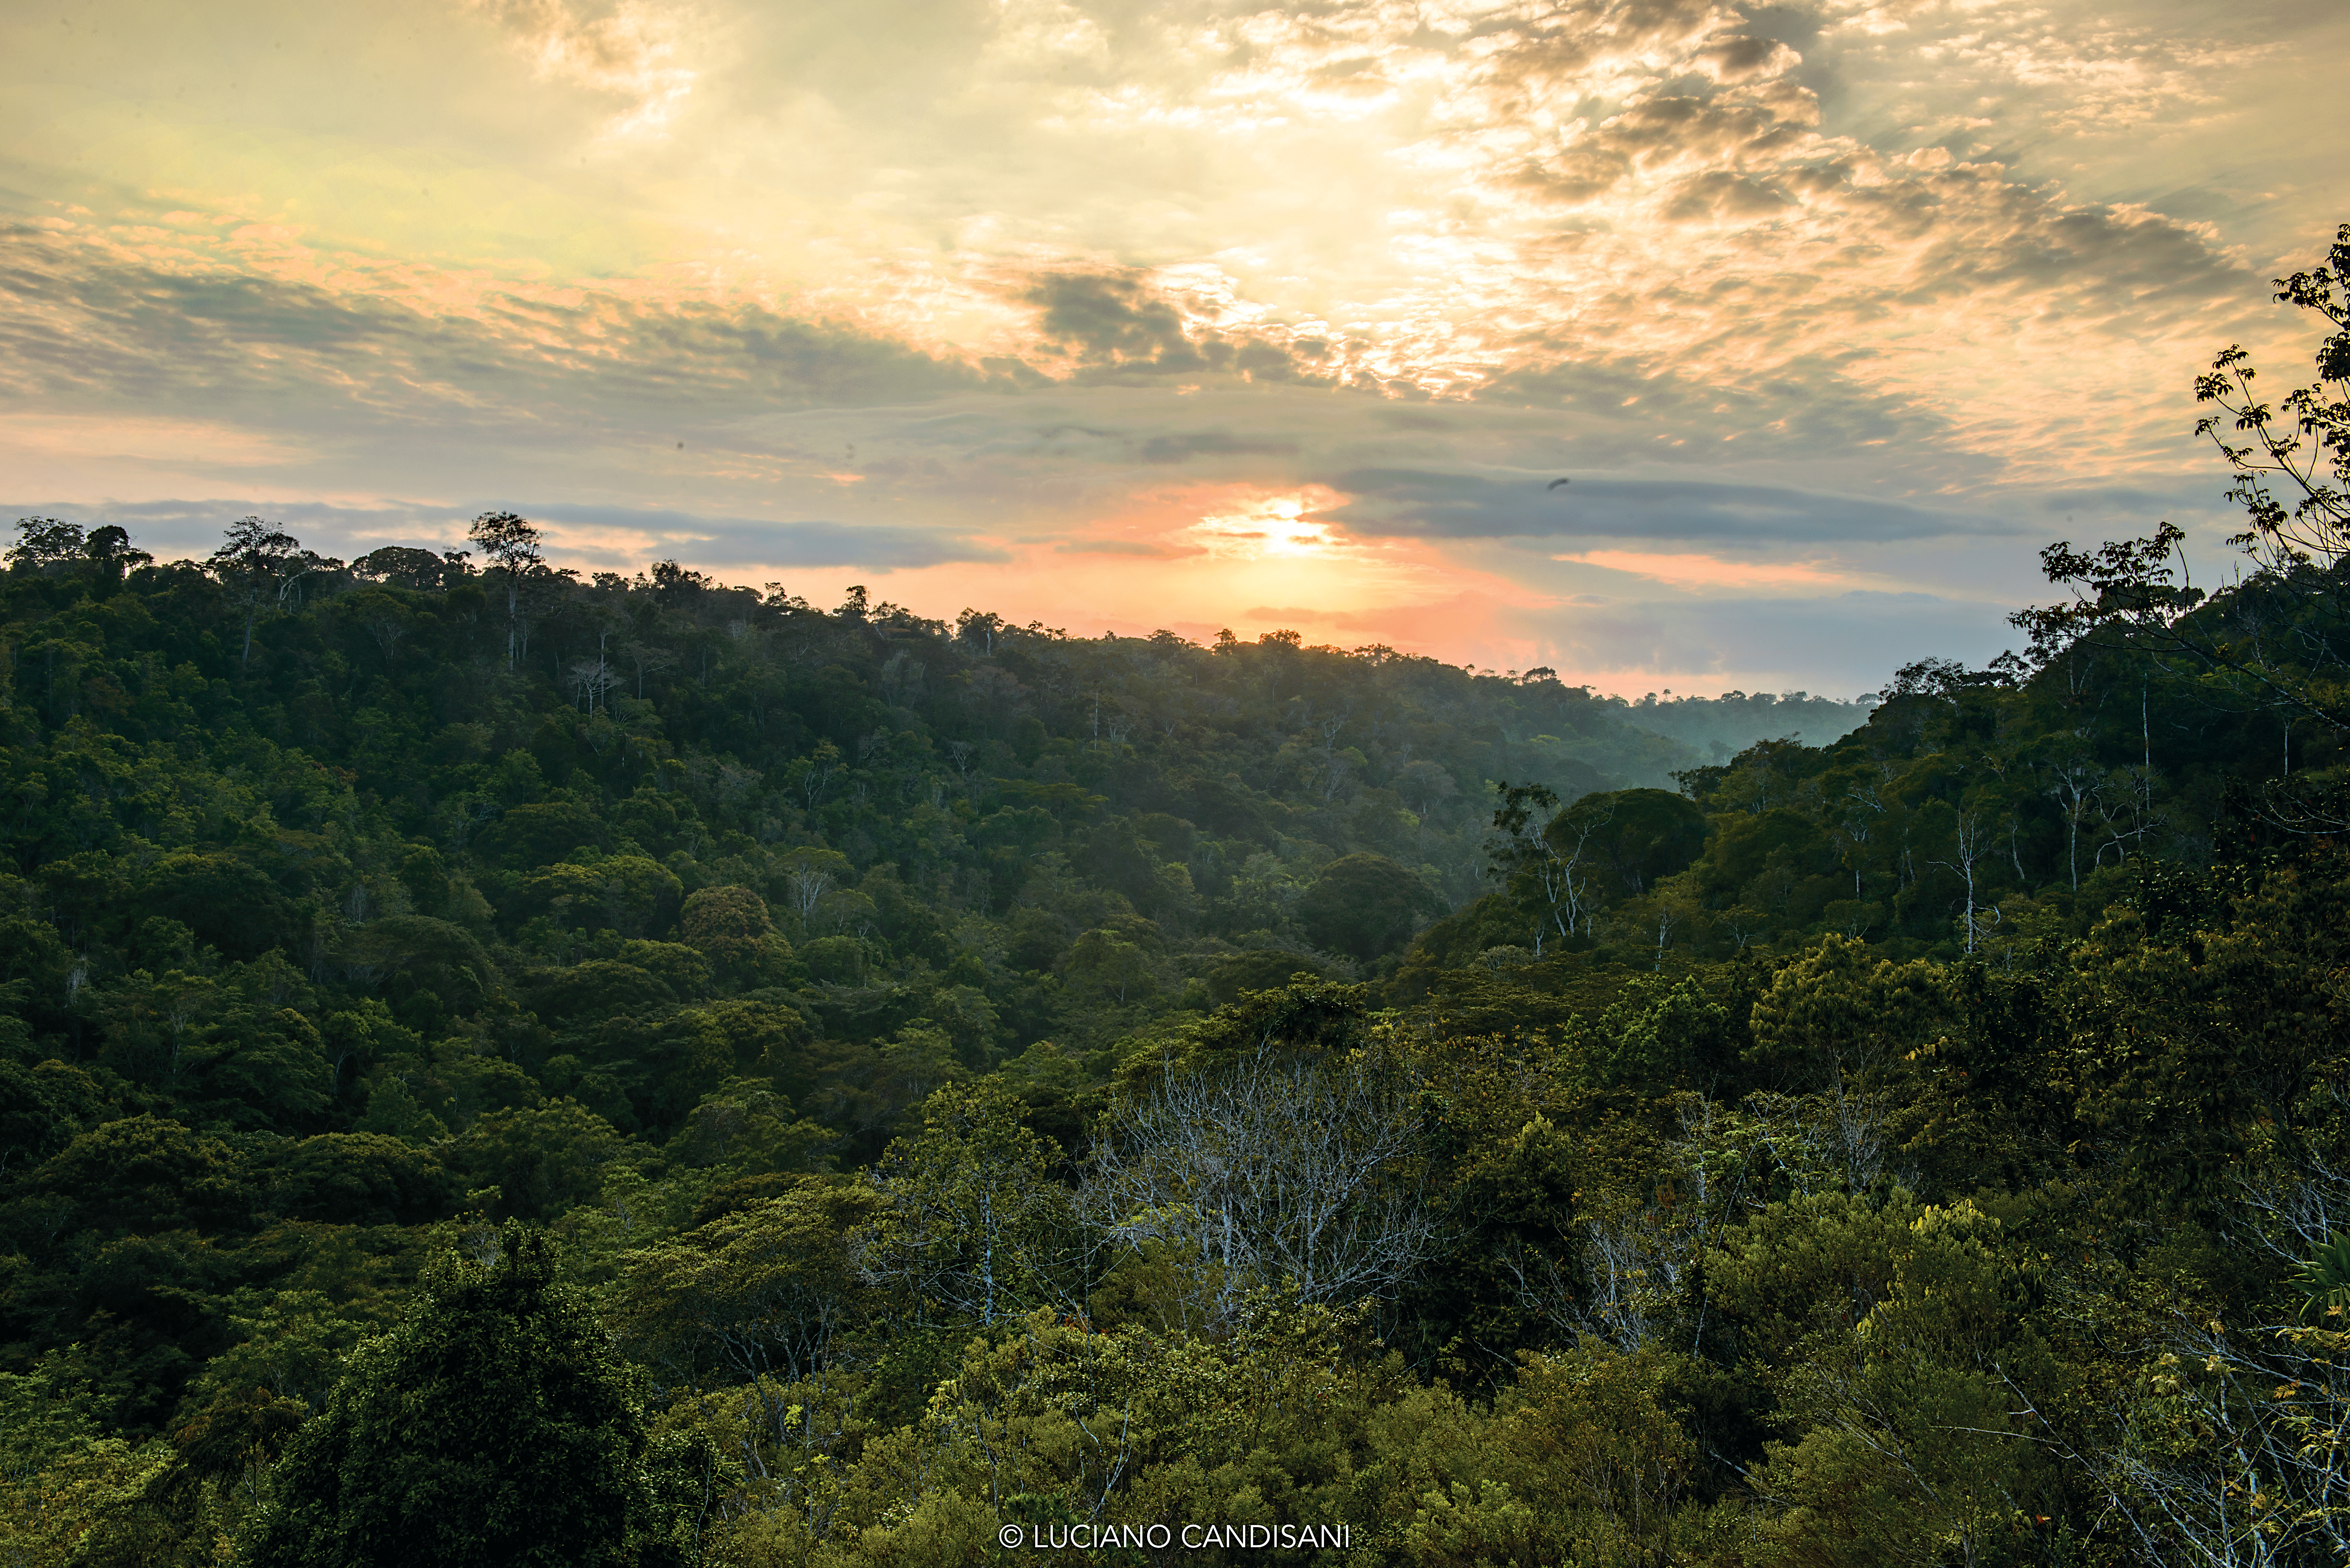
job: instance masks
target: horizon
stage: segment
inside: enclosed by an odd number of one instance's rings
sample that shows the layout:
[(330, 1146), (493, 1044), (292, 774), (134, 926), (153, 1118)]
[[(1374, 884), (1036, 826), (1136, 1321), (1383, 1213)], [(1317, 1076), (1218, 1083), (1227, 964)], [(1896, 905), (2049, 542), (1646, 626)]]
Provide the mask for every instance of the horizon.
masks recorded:
[(2230, 341), (2289, 385), (2306, 378), (2309, 338), (2267, 280), (2313, 264), (2350, 204), (2350, 180), (2326, 154), (2350, 123), (2320, 64), (2350, 47), (2350, 13), (2305, 0), (2223, 17), (2153, 1), (1992, 10), (1940, 3), (1334, 5), (1305, 11), (1026, 0), (774, 15), (730, 1), (422, 0), (356, 16), (254, 6), (231, 34), (195, 14), (123, 0), (0, 22), (9, 92), (0, 206), (8, 513), (123, 525), (159, 556), (207, 553), (225, 523), (255, 514), (346, 559), (387, 544), (457, 547), (473, 514), (511, 509), (542, 524), (556, 564), (633, 573), (658, 557), (831, 604), (853, 583), (939, 620), (972, 605), (1090, 635), (1298, 629), (1310, 643), (1390, 646), (1471, 668), (1544, 668), (1606, 694), (1873, 691), (1918, 658), (1983, 661), (2016, 641), (2005, 615), (2045, 596), (2037, 549), (2185, 527), (2199, 576), (2229, 560), (2226, 465), (2193, 435), (2192, 377)]

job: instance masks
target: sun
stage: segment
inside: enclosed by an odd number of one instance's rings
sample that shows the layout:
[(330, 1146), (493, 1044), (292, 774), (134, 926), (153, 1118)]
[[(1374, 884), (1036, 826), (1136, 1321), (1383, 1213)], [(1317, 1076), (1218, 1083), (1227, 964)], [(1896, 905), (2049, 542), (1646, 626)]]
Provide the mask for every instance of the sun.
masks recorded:
[(1182, 531), (1182, 536), (1211, 556), (1243, 560), (1326, 555), (1336, 542), (1325, 524), (1307, 519), (1308, 498), (1295, 494), (1274, 494), (1242, 501), (1227, 509), (1202, 516), (1198, 523)]

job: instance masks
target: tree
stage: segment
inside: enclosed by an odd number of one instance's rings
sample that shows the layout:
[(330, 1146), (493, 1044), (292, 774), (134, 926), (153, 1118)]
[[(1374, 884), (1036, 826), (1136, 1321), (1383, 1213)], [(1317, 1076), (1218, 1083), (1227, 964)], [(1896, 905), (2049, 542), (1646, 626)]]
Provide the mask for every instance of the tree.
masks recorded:
[(683, 941), (709, 958), (720, 983), (730, 988), (748, 989), (779, 982), (790, 958), (791, 947), (775, 929), (765, 902), (752, 889), (738, 886), (720, 886), (700, 889), (685, 899), (679, 922)]
[(1072, 944), (1065, 961), (1066, 972), (1075, 984), (1112, 998), (1119, 1004), (1146, 997), (1158, 983), (1150, 950), (1113, 929), (1093, 929), (1080, 934)]
[(152, 556), (131, 545), (126, 530), (110, 524), (85, 533), (79, 525), (55, 518), (27, 517), (17, 521), (17, 541), (0, 556), (11, 568), (44, 576), (60, 576), (78, 572), (92, 573), (105, 590), (110, 591), (130, 568), (151, 564)]
[(478, 515), (469, 526), (468, 537), (485, 553), (499, 576), (505, 601), (508, 625), (507, 651), (509, 670), (515, 669), (521, 651), (525, 579), (544, 569), (540, 534), (535, 525), (515, 514), (495, 511)]
[(2272, 1565), (2345, 1561), (2350, 1555), (2350, 1333), (2313, 1324), (2264, 1325), (2259, 1333), (2231, 1334), (2184, 1320), (2124, 1396), (2113, 1440), (2089, 1460), (2103, 1500), (2147, 1562)]
[(480, 1262), (446, 1253), (429, 1267), (405, 1323), (356, 1350), (325, 1411), (295, 1437), (249, 1531), (247, 1562), (258, 1568), (601, 1568), (663, 1560), (649, 1437), (635, 1382), (579, 1294), (560, 1283), (555, 1251), (546, 1235), (509, 1224), (494, 1255)]
[(1320, 946), (1366, 961), (1403, 945), (1420, 923), (1443, 910), (1440, 898), (1416, 873), (1385, 857), (1368, 852), (1343, 856), (1325, 867), (1299, 901), (1296, 917), (1311, 940)]
[(249, 663), (254, 630), (263, 606), (276, 600), (290, 571), (305, 555), (296, 538), (258, 517), (247, 516), (230, 525), (221, 545), (204, 563), (242, 605), (244, 612), (240, 664)]
[[(2350, 550), (2350, 294), (2337, 299), (2335, 288), (2350, 289), (2350, 223), (2339, 227), (2326, 264), (2274, 282), (2276, 300), (2314, 313), (2335, 328), (2314, 354), (2318, 380), (2286, 394), (2280, 408), (2259, 401), (2251, 389), (2257, 374), (2241, 345), (2232, 345), (2214, 359), (2211, 370), (2196, 380), (2197, 401), (2216, 404), (2223, 412), (2199, 421), (2197, 432), (2210, 438), (2238, 475), (2230, 497), (2245, 506), (2253, 527), (2234, 541), (2272, 570), (2286, 570), (2304, 561), (2330, 570)], [(2230, 443), (2228, 428), (2251, 438), (2241, 447)]]
[[(714, 1367), (751, 1382), (781, 1444), (795, 1437), (794, 1408), (787, 1397), (795, 1385), (821, 1384), (840, 1358), (837, 1341), (868, 1307), (852, 1253), (858, 1233), (883, 1201), (869, 1186), (803, 1179), (785, 1192), (629, 1254), (612, 1299), (617, 1328), (626, 1344), (680, 1384), (699, 1386)], [(795, 1435), (806, 1438), (811, 1428), (803, 1423)]]
[(2023, 609), (2008, 618), (2032, 636), (2034, 658), (2043, 666), (2079, 639), (2137, 648), (2181, 671), (2202, 676), (2242, 703), (2314, 720), (2337, 732), (2350, 732), (2350, 704), (2344, 698), (2350, 654), (2341, 634), (2350, 601), (2350, 300), (2336, 296), (2350, 275), (2350, 224), (2344, 224), (2325, 265), (2274, 281), (2275, 299), (2314, 313), (2334, 328), (2314, 354), (2318, 379), (2272, 405), (2257, 397), (2249, 351), (2231, 344), (2194, 383), (2197, 400), (2222, 410), (2199, 421), (2197, 431), (2211, 440), (2236, 476), (2228, 495), (2246, 509), (2251, 527), (2228, 541), (2258, 563), (2251, 578), (2215, 599), (2187, 580), (2183, 531), (2165, 520), (2147, 539), (2107, 543), (2086, 554), (2060, 540), (2041, 552), (2047, 579), (2074, 588), (2073, 602)]
[(103, 1114), (103, 1101), (97, 1082), (84, 1070), (55, 1060), (30, 1066), (6, 1056), (0, 1056), (0, 1179), (18, 1174), (60, 1150)]
[(334, 1224), (376, 1225), (426, 1222), (442, 1217), (453, 1205), (453, 1183), (445, 1168), (410, 1146), (393, 1138), (368, 1132), (314, 1136), (285, 1151), (277, 1159), (269, 1189), (271, 1207), (293, 1219)]
[(467, 552), (435, 553), (426, 549), (397, 545), (380, 547), (351, 562), (352, 574), (362, 581), (385, 583), (398, 587), (418, 591), (440, 590), (465, 577)]
[(144, 873), (136, 897), (140, 913), (182, 922), (198, 941), (213, 944), (233, 958), (252, 959), (277, 945), (290, 945), (305, 934), (313, 912), (291, 904), (265, 872), (231, 854), (179, 851), (164, 856)]
[(1752, 1007), (1749, 1061), (1775, 1081), (1808, 1088), (1837, 1085), (1846, 1075), (1871, 1070), (1918, 1048), (1947, 1024), (1951, 1005), (1946, 977), (1938, 967), (1919, 960), (1896, 966), (1862, 941), (1832, 934), (1781, 969)]
[(1531, 951), (1539, 960), (1551, 940), (1573, 938), (1580, 925), (1588, 935), (1590, 919), (1598, 905), (1589, 883), (1598, 857), (1596, 840), (1614, 817), (1612, 796), (1585, 796), (1560, 811), (1557, 794), (1541, 784), (1514, 786), (1501, 784), (1501, 802), (1491, 821), (1496, 836), (1490, 847), (1487, 875), (1501, 882), (1506, 895), (1531, 921)]
[(1269, 1290), (1295, 1302), (1343, 1304), (1395, 1289), (1432, 1250), (1435, 1228), (1418, 1158), (1417, 1111), (1404, 1085), (1373, 1062), (1314, 1060), (1264, 1049), (1226, 1072), (1186, 1074), (1111, 1116), (1093, 1153), (1080, 1208), (1113, 1241), (1129, 1249), (1169, 1251), (1189, 1274), (1187, 1311), (1198, 1324), (1229, 1325), (1244, 1311), (1250, 1292)]
[(988, 1326), (1053, 1298), (1053, 1251), (1067, 1205), (1066, 1192), (1050, 1175), (1058, 1150), (1020, 1123), (1021, 1105), (1003, 1084), (985, 1082), (941, 1087), (924, 1103), (921, 1131), (893, 1142), (869, 1177), (883, 1204), (859, 1251), (864, 1277), (878, 1284), (900, 1284), (934, 1309)]
[[(1637, 895), (1690, 867), (1702, 850), (1708, 829), (1703, 811), (1691, 801), (1675, 793), (1651, 788), (1634, 788), (1582, 797), (1553, 821), (1548, 831), (1558, 852), (1565, 853), (1574, 842), (1570, 836), (1587, 832), (1603, 867), (1613, 872), (1623, 894)], [(1588, 831), (1582, 824), (1594, 821)]]
[(577, 925), (591, 929), (608, 927), (629, 938), (664, 929), (673, 919), (682, 897), (682, 885), (673, 872), (645, 856), (615, 855), (587, 867), (567, 862), (550, 865), (523, 884), (531, 903), (545, 906), (566, 929)]
[(106, 525), (90, 531), (85, 542), (84, 551), (98, 575), (99, 582), (107, 591), (119, 585), (130, 571), (153, 564), (151, 553), (133, 547), (127, 531), (117, 525)]
[(17, 542), (7, 549), (4, 557), (11, 568), (45, 576), (57, 576), (86, 557), (86, 545), (83, 531), (78, 524), (53, 518), (27, 517), (17, 520)]
[(151, 1234), (192, 1224), (207, 1231), (240, 1223), (249, 1215), (254, 1195), (244, 1185), (233, 1151), (220, 1140), (193, 1132), (175, 1122), (148, 1115), (102, 1124), (78, 1136), (30, 1176), (31, 1195), (69, 1205), (63, 1229)]
[(494, 1111), (483, 1116), (452, 1154), (452, 1160), (470, 1176), (497, 1189), (509, 1213), (550, 1220), (595, 1197), (600, 1187), (603, 1169), (617, 1151), (620, 1137), (608, 1122), (567, 1096), (540, 1106)]
[(1963, 1198), (1947, 1207), (1921, 1204), (1898, 1186), (1879, 1200), (1828, 1192), (1772, 1204), (1707, 1252), (1709, 1294), (1752, 1345), (1758, 1374), (1782, 1396), (1776, 1417), (1794, 1440), (1764, 1443), (1765, 1460), (1750, 1473), (1758, 1492), (1789, 1505), (1757, 1532), (1799, 1561), (1832, 1566), (2050, 1559), (2014, 1542), (2054, 1501), (2051, 1460), (2028, 1426), (2055, 1381), (2027, 1322), (2041, 1259), (2006, 1238), (2000, 1221)]

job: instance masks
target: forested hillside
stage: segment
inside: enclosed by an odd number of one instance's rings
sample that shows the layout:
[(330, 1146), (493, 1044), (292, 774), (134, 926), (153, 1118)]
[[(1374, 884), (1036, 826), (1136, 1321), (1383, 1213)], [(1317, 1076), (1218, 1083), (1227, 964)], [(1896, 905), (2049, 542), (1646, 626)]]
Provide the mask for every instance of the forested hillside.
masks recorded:
[(26, 520), (0, 585), (8, 862), (0, 906), (0, 1557), (11, 1563), (981, 1563), (1022, 1548), (1234, 1562), (1270, 1542), (1331, 1561), (1440, 1564), (2338, 1563), (2345, 1547), (2350, 1287), (2350, 870), (2342, 771), (2345, 566), (2336, 516), (2254, 509), (2255, 574), (2209, 600), (2170, 585), (2164, 540), (2045, 557), (2073, 601), (2018, 618), (2033, 649), (1981, 671), (1928, 659), (1894, 671), (1863, 724), (1813, 699), (1623, 704), (1533, 673), (1482, 676), (1388, 649), (1102, 639), (720, 586), (673, 562), (587, 581), (547, 568), (525, 519), (479, 518), (471, 558), (396, 548), (342, 564), (248, 518), (208, 561), (154, 563), (118, 529)]

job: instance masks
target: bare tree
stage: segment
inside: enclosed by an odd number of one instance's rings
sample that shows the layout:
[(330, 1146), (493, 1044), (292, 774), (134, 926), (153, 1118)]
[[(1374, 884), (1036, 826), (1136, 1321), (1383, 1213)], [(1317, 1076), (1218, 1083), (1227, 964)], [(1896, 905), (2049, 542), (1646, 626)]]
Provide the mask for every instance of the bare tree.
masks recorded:
[(804, 923), (811, 919), (815, 909), (833, 883), (832, 876), (824, 868), (802, 864), (785, 873), (785, 881), (791, 893), (793, 907)]
[(1502, 803), (1492, 819), (1496, 836), (1489, 845), (1489, 873), (1524, 903), (1534, 905), (1532, 951), (1539, 960), (1553, 933), (1570, 939), (1581, 924), (1587, 935), (1596, 910), (1585, 862), (1593, 836), (1613, 818), (1613, 804), (1594, 804), (1588, 796), (1560, 810), (1557, 796), (1544, 785), (1501, 786)]
[(2068, 870), (2072, 890), (2077, 892), (2080, 884), (2077, 859), (2079, 830), (2089, 813), (2102, 773), (2084, 747), (2057, 760), (2049, 769), (2051, 783), (2046, 793), (2059, 801), (2067, 826)]
[(1428, 1256), (1436, 1226), (1424, 1193), (1412, 1102), (1404, 1085), (1353, 1063), (1318, 1063), (1264, 1051), (1226, 1073), (1179, 1077), (1138, 1105), (1112, 1114), (1079, 1196), (1080, 1210), (1115, 1243), (1167, 1247), (1193, 1268), (1191, 1306), (1211, 1326), (1236, 1322), (1253, 1291), (1269, 1291), (1298, 1302), (1342, 1303), (1390, 1292)]
[(1958, 813), (1955, 861), (1935, 860), (1929, 863), (1950, 869), (1961, 877), (1964, 892), (1964, 950), (1970, 955), (1976, 950), (1980, 937), (1999, 922), (2002, 912), (1994, 906), (1986, 906), (1978, 901), (1977, 865), (1997, 846), (1997, 835), (1976, 810), (1963, 808)]
[(597, 658), (574, 660), (567, 669), (568, 680), (585, 711), (592, 715), (604, 701), (608, 693), (620, 682), (620, 676), (599, 653)]
[(2101, 1453), (2070, 1456), (2086, 1465), (2144, 1563), (2223, 1568), (2263, 1568), (2350, 1558), (2350, 1334), (2287, 1324), (2234, 1333), (2181, 1316), (2144, 1385), (2118, 1411), (2116, 1435)]
[(633, 665), (636, 675), (636, 696), (641, 700), (644, 695), (644, 681), (647, 674), (658, 674), (674, 667), (678, 663), (677, 656), (672, 652), (630, 639), (621, 644), (620, 654)]
[(2100, 865), (2106, 848), (2115, 849), (2118, 864), (2126, 864), (2131, 842), (2146, 837), (2156, 825), (2152, 805), (2156, 775), (2149, 768), (2126, 764), (2109, 771), (2092, 790), (2091, 798), (2104, 824), (2108, 837), (2099, 846), (2094, 862)]

